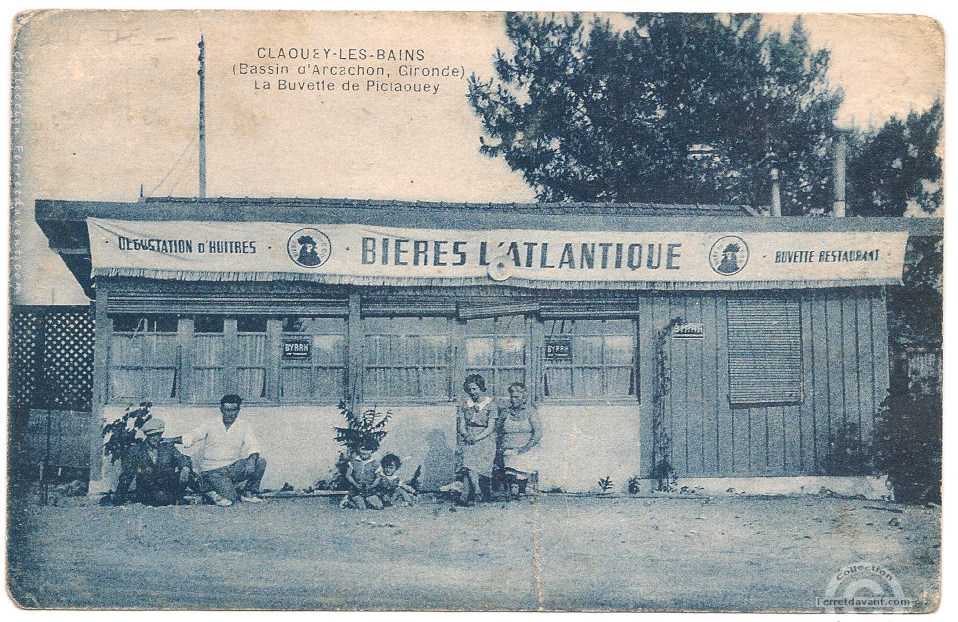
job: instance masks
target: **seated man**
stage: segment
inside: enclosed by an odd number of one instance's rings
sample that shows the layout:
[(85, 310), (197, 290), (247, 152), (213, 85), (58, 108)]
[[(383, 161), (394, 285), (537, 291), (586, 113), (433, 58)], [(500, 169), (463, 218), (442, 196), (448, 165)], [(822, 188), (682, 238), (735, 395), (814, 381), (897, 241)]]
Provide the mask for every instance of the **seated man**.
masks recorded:
[[(152, 418), (144, 423), (142, 430), (146, 437), (145, 442), (133, 445), (121, 461), (121, 472), (116, 489), (112, 497), (113, 504), (120, 505), (130, 500), (153, 506), (174, 505), (182, 500), (187, 487), (197, 491), (200, 487), (199, 482), (192, 471), (190, 458), (182, 454), (169, 442), (165, 442), (161, 439), (166, 427), (162, 419)], [(136, 487), (130, 492), (131, 485)]]
[(221, 423), (212, 419), (191, 432), (172, 440), (183, 443), (184, 447), (190, 447), (199, 442), (204, 442), (204, 451), (200, 469), (200, 476), (208, 490), (207, 494), (212, 502), (221, 507), (228, 507), (238, 500), (257, 503), (265, 501), (258, 496), (260, 484), (266, 468), (266, 460), (260, 456), (257, 442), (248, 423), (237, 419), (243, 398), (234, 394), (228, 394), (220, 400)]

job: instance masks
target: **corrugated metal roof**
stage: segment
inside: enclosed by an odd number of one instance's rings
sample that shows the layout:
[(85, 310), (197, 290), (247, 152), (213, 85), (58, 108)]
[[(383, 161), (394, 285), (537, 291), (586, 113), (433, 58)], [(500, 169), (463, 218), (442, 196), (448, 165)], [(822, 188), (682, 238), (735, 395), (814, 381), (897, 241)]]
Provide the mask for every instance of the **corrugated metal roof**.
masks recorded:
[(171, 197), (148, 197), (143, 202), (153, 204), (200, 203), (246, 207), (258, 205), (274, 205), (288, 207), (388, 209), (402, 209), (479, 210), (487, 212), (520, 212), (542, 214), (578, 213), (583, 210), (613, 213), (619, 215), (653, 216), (660, 215), (728, 215), (751, 216), (758, 215), (757, 211), (746, 205), (626, 203), (574, 202), (552, 203), (497, 203), (408, 201), (377, 199), (292, 198), (278, 197), (258, 198), (222, 197), (206, 199)]
[(196, 220), (205, 216), (214, 220), (248, 221), (305, 219), (309, 221), (359, 211), (372, 215), (398, 212), (420, 214), (420, 220), (426, 221), (450, 214), (473, 214), (496, 218), (505, 214), (540, 217), (545, 216), (576, 215), (634, 217), (667, 216), (754, 216), (758, 213), (747, 205), (698, 205), (631, 203), (486, 203), (411, 201), (365, 199), (254, 198), (224, 197), (202, 199), (194, 198), (162, 197), (126, 203), (87, 201), (37, 200), (37, 219), (73, 220), (90, 216), (130, 220)]
[(376, 200), (272, 198), (223, 198), (206, 199), (184, 198), (157, 198), (136, 202), (116, 202), (36, 200), (36, 219), (47, 234), (56, 236), (59, 229), (90, 217), (124, 220), (167, 221), (175, 220), (285, 222), (339, 224), (369, 224), (426, 228), (462, 228), (481, 229), (508, 228), (632, 231), (908, 231), (913, 235), (941, 236), (942, 219), (924, 218), (898, 218), (762, 217), (746, 206), (583, 203), (455, 203)]

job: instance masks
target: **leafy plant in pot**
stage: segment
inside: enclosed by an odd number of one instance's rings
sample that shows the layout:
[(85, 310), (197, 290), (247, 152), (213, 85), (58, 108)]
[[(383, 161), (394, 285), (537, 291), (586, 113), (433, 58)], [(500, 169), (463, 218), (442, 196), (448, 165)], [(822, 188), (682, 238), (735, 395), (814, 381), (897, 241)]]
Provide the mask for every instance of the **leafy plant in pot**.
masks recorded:
[(348, 490), (348, 484), (345, 478), (346, 469), (350, 455), (360, 449), (365, 444), (372, 441), (378, 446), (387, 434), (386, 425), (392, 415), (391, 410), (383, 414), (374, 407), (365, 409), (361, 414), (356, 414), (343, 399), (339, 404), (339, 409), (346, 422), (345, 426), (334, 427), (335, 433), (335, 440), (343, 446), (338, 458), (334, 475), (329, 484), (330, 490)]
[(104, 454), (110, 456), (112, 464), (123, 459), (132, 447), (145, 441), (146, 435), (143, 431), (144, 424), (152, 418), (150, 411), (153, 403), (145, 401), (135, 405), (129, 405), (121, 417), (104, 426), (103, 430), (104, 444)]

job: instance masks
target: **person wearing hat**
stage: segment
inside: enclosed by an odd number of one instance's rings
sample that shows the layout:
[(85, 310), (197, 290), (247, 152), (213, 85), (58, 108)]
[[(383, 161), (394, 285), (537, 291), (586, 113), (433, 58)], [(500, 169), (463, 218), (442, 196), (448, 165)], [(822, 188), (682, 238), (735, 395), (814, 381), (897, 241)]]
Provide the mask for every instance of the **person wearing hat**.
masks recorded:
[(121, 461), (121, 473), (112, 500), (115, 505), (121, 505), (130, 500), (153, 506), (159, 506), (175, 504), (181, 501), (188, 487), (199, 491), (199, 482), (192, 470), (191, 459), (180, 452), (172, 443), (162, 441), (166, 423), (161, 419), (152, 416), (143, 425), (140, 432), (143, 436), (140, 442), (133, 445)]

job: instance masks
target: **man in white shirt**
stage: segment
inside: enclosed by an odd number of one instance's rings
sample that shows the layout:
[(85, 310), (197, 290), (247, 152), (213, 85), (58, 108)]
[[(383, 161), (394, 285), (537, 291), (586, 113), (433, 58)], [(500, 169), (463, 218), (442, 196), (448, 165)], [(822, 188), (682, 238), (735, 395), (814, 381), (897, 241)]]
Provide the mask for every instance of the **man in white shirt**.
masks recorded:
[(259, 487), (266, 468), (266, 460), (260, 456), (258, 444), (248, 423), (237, 419), (243, 398), (234, 394), (229, 394), (220, 399), (221, 423), (211, 420), (189, 433), (173, 441), (181, 441), (184, 447), (190, 447), (201, 441), (205, 442), (203, 456), (199, 467), (201, 478), (209, 488), (208, 496), (218, 506), (227, 507), (237, 500), (258, 503), (264, 500), (258, 496)]

